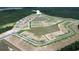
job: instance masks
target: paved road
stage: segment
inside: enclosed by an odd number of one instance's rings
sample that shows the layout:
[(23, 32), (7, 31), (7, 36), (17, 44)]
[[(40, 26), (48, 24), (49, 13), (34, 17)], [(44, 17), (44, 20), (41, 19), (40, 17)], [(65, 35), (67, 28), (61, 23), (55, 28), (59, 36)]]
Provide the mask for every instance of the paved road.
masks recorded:
[(17, 32), (18, 31), (13, 29), (11, 30), (10, 30), (6, 32), (1, 34), (0, 36), (0, 40), (1, 40), (6, 37)]

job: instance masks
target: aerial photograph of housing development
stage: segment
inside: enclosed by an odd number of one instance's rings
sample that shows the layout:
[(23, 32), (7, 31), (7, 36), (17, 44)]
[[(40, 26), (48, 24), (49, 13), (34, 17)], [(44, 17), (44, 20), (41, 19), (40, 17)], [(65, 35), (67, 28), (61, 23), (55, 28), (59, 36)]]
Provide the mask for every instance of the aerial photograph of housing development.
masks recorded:
[(0, 7), (0, 51), (78, 51), (79, 49), (79, 8), (77, 7)]

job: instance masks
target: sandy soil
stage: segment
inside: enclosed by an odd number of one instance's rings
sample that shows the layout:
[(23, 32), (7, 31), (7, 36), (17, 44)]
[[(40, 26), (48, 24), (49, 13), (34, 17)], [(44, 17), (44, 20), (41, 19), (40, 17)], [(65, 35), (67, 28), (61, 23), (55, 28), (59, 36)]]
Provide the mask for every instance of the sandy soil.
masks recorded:
[[(46, 46), (40, 47), (35, 47), (32, 45), (28, 43), (27, 43), (21, 39), (16, 37), (12, 36), (8, 39), (5, 41), (8, 43), (5, 43), (9, 45), (9, 46), (17, 50), (26, 51), (49, 51), (58, 50), (76, 41), (79, 39), (79, 34), (76, 34), (76, 35), (72, 37), (65, 40), (60, 41)], [(76, 39), (75, 40), (75, 38), (76, 38)], [(15, 47), (16, 48), (14, 48), (14, 47)]]

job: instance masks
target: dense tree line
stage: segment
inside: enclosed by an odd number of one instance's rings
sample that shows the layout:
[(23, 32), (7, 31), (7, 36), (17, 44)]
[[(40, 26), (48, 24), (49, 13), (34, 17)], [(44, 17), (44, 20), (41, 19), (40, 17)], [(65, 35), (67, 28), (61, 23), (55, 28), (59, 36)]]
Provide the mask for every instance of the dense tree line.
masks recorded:
[(79, 41), (74, 42), (76, 43), (72, 43), (72, 44), (65, 47), (60, 50), (61, 51), (75, 51), (79, 50)]
[(54, 16), (58, 16), (63, 17), (72, 18), (79, 19), (79, 8), (78, 8), (74, 7), (76, 8), (70, 7), (72, 8), (68, 7), (70, 8), (66, 7), (62, 7), (64, 8), (59, 7), (57, 8), (58, 7), (54, 8), (56, 7), (51, 8), (47, 7), (41, 7), (43, 8), (39, 7), (40, 8), (36, 7), (38, 8), (32, 7), (28, 7), (26, 8), (20, 9), (14, 10), (16, 9), (10, 10), (0, 11), (0, 25), (3, 25), (8, 23), (15, 22), (24, 17), (33, 13), (32, 9), (33, 10), (37, 10), (37, 9), (46, 14)]
[(0, 34), (9, 30), (12, 29), (12, 26), (9, 26), (5, 28), (0, 28)]
[(61, 7), (55, 8), (56, 7), (52, 8), (37, 8), (40, 9), (43, 13), (48, 14), (54, 16), (64, 17), (71, 18), (79, 19), (79, 8), (78, 8), (74, 7), (76, 8), (70, 7), (72, 8), (68, 7), (70, 8), (66, 7), (61, 8), (63, 7), (59, 8)]
[(15, 22), (24, 17), (31, 14), (32, 13), (31, 9), (20, 9), (14, 10), (15, 9), (11, 10), (8, 10), (0, 11), (0, 26), (5, 24)]

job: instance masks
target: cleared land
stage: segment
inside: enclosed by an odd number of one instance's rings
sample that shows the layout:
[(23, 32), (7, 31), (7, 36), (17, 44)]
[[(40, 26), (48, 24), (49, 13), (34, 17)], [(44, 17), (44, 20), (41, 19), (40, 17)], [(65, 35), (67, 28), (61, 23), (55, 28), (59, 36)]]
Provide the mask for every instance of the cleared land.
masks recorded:
[[(77, 41), (79, 37), (77, 36), (79, 35), (73, 27), (78, 25), (74, 25), (77, 23), (72, 23), (75, 21), (70, 20), (72, 21), (65, 20), (63, 19), (65, 18), (59, 18), (64, 20), (57, 20), (59, 21), (53, 19), (53, 21), (50, 21), (47, 23), (48, 20), (47, 18), (47, 22), (46, 20), (43, 20), (39, 23), (42, 23), (43, 22), (43, 26), (39, 26), (41, 25), (37, 23), (38, 22), (31, 24), (33, 23), (30, 23), (30, 21), (29, 22), (27, 25), (29, 25), (30, 24), (30, 28), (28, 30), (27, 28), (23, 30), (23, 29), (17, 33), (12, 35), (11, 37), (7, 37), (9, 38), (5, 40), (8, 42), (9, 42), (10, 46), (12, 43), (12, 48), (14, 45), (17, 49), (22, 50), (29, 50), (27, 51), (33, 50), (33, 51), (37, 50), (41, 51), (42, 50), (46, 51), (47, 50), (51, 51), (52, 50), (59, 50), (64, 47), (76, 41), (76, 39)], [(46, 21), (46, 23), (45, 24), (48, 24), (44, 26), (44, 23), (43, 21)], [(36, 18), (33, 19), (35, 19), (40, 16), (38, 14)], [(26, 19), (22, 21), (24, 21), (27, 19), (25, 18)], [(26, 23), (25, 21), (23, 24)], [(21, 20), (20, 24), (22, 22)], [(76, 28), (77, 30), (79, 29), (77, 28)], [(17, 43), (15, 43), (16, 40)], [(54, 24), (53, 22), (54, 20)], [(41, 39), (42, 37), (42, 41)], [(36, 37), (38, 38), (35, 38)]]
[[(32, 15), (29, 17), (28, 15), (28, 20), (32, 18), (33, 20), (34, 18), (32, 17), (35, 17), (35, 21), (39, 20), (40, 21), (41, 20), (42, 21), (46, 20), (48, 21), (44, 22), (41, 23), (39, 22), (38, 21), (37, 25), (34, 24), (35, 22), (30, 24), (32, 25), (31, 27), (29, 23), (29, 26), (27, 26), (26, 25), (27, 24), (24, 22), (19, 21), (21, 22), (18, 24), (16, 24), (20, 26), (14, 26), (17, 27), (23, 26), (20, 28), (23, 30), (21, 31), (12, 37), (11, 36), (9, 40), (9, 37), (7, 41), (9, 44), (9, 45), (13, 45), (10, 47), (15, 47), (15, 49), (17, 48), (19, 50), (60, 50), (61, 48), (71, 44), (72, 43), (78, 40), (79, 33), (78, 33), (79, 31), (77, 27), (77, 26), (79, 22), (77, 22), (77, 24), (73, 22), (77, 20), (74, 19), (74, 21), (71, 20), (71, 23), (70, 20), (71, 19), (66, 18), (56, 17), (51, 16), (53, 17), (47, 15), (43, 15), (39, 17), (37, 16), (39, 15)], [(0, 17), (1, 21), (0, 26), (0, 32), (1, 30), (0, 34), (1, 33), (4, 31), (8, 30), (12, 28), (12, 27), (15, 23), (15, 22), (21, 18), (26, 16), (26, 15), (31, 13), (26, 13), (30, 10), (27, 11), (21, 10), (20, 11), (16, 10), (14, 11), (13, 13), (13, 9), (12, 11), (8, 12), (10, 11), (6, 12), (7, 11), (2, 12), (5, 14), (0, 13)], [(38, 40), (38, 39), (37, 37), (35, 41), (35, 38), (34, 40), (32, 36), (24, 37), (27, 35), (25, 34), (24, 36), (24, 34), (26, 31), (24, 31), (28, 28), (25, 28), (25, 26), (27, 27), (29, 27), (29, 29), (30, 30), (26, 30), (29, 32), (32, 32), (30, 33), (35, 35), (35, 37), (36, 37), (40, 35), (48, 35), (46, 36), (47, 37), (43, 36), (43, 40)], [(55, 27), (55, 25), (52, 25), (57, 23), (55, 22), (59, 23), (56, 21), (60, 20), (59, 21), (63, 20), (67, 20), (69, 22), (65, 23), (61, 24), (60, 26), (60, 23), (58, 28), (57, 24)], [(40, 26), (44, 25), (46, 27), (38, 27), (40, 24)], [(56, 36), (57, 37), (53, 39), (51, 38), (54, 37)], [(51, 27), (47, 25), (51, 25), (53, 27)], [(55, 31), (59, 31), (58, 32), (54, 33)], [(47, 20), (48, 19), (53, 19), (51, 20)], [(64, 35), (60, 35), (60, 33), (62, 34)], [(16, 40), (12, 39), (13, 38), (15, 38), (15, 39)], [(60, 31), (57, 30), (61, 30), (61, 33)], [(15, 11), (16, 11), (18, 12), (16, 13)], [(22, 20), (25, 19), (25, 18), (22, 19)], [(24, 27), (23, 25), (24, 24), (25, 24)], [(23, 17), (19, 17), (20, 16), (21, 16)], [(77, 16), (72, 16), (75, 17)], [(5, 29), (7, 30), (2, 30)], [(69, 11), (68, 13), (70, 13)], [(51, 22), (53, 21), (53, 23)], [(18, 37), (16, 38), (14, 37)], [(53, 40), (55, 39), (55, 41)], [(27, 20), (27, 17), (26, 18)], [(8, 29), (7, 28), (8, 26)], [(36, 28), (37, 27), (39, 28)], [(58, 35), (60, 36), (57, 36)]]

